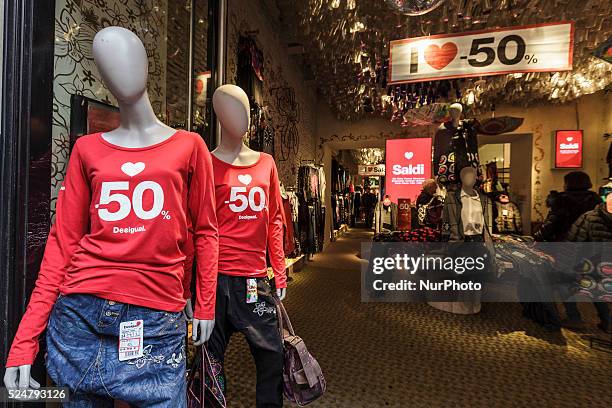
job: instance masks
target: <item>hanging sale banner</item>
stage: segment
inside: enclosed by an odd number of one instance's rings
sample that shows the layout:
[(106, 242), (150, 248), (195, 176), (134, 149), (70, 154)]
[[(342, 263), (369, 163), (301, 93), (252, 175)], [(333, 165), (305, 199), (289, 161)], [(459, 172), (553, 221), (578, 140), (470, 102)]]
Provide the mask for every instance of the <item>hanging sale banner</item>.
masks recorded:
[(384, 176), (385, 174), (385, 166), (384, 164), (380, 164), (378, 165), (359, 165), (358, 168), (358, 175), (365, 176)]
[(484, 30), (465, 33), (445, 34), (391, 41), (390, 46), (390, 64), (389, 83), (393, 84), (434, 80), (525, 72), (537, 72), (564, 71), (572, 69), (574, 26), (573, 22), (547, 23), (526, 26)]

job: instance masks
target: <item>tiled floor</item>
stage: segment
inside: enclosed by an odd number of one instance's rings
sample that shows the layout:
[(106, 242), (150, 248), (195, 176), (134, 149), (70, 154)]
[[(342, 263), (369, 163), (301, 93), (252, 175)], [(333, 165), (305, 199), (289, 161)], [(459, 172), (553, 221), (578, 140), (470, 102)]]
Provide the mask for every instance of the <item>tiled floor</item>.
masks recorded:
[[(612, 354), (591, 349), (582, 336), (567, 331), (557, 334), (550, 334), (523, 318), (518, 304), (485, 304), (480, 315), (462, 316), (445, 313), (421, 304), (361, 304), (358, 249), (361, 241), (370, 239), (368, 233), (354, 229), (309, 263), (305, 270), (293, 276), (285, 303), (295, 328), (321, 365), (328, 383), (328, 392), (312, 407), (610, 407), (612, 399)], [(227, 356), (228, 400), (230, 407), (254, 407), (255, 369), (245, 341), (237, 334), (232, 340)], [(589, 308), (584, 312), (593, 322), (594, 317)]]

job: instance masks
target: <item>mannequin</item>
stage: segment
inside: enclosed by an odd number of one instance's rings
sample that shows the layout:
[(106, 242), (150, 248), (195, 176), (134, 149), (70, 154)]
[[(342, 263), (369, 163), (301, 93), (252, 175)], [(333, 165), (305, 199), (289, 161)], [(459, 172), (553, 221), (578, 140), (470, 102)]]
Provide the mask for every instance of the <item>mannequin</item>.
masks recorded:
[[(450, 242), (484, 242), (483, 251), (489, 251), (488, 259), (492, 259), (491, 231), (492, 225), (492, 204), (487, 196), (475, 188), (477, 173), (476, 169), (472, 167), (465, 167), (460, 171), (461, 188), (447, 193), (444, 204), (443, 215), (443, 232), (448, 238)], [(458, 296), (458, 301), (452, 302), (427, 302), (432, 306), (438, 309), (457, 314), (472, 314), (477, 313), (481, 310), (480, 293), (462, 292)]]
[[(70, 387), (76, 405), (81, 399), (103, 405), (113, 398), (147, 404), (146, 396), (135, 396), (120, 380), (131, 381), (128, 373), (137, 357), (116, 350), (120, 331), (119, 322), (144, 320), (141, 348), (160, 347), (153, 350), (167, 362), (151, 369), (152, 376), (169, 368), (180, 377), (165, 392), (175, 390), (184, 394), (184, 323), (185, 296), (181, 292), (182, 264), (188, 219), (180, 209), (184, 204), (195, 222), (197, 257), (199, 261), (197, 280), (198, 290), (193, 335), (195, 345), (205, 343), (212, 331), (214, 320), (202, 307), (214, 308), (214, 290), (207, 289), (215, 280), (218, 245), (213, 193), (201, 194), (193, 188), (188, 194), (187, 174), (204, 190), (213, 188), (211, 155), (198, 135), (169, 128), (156, 118), (146, 91), (148, 65), (146, 52), (140, 39), (129, 30), (118, 27), (107, 27), (96, 34), (93, 43), (94, 59), (109, 90), (117, 99), (121, 114), (121, 126), (109, 132), (87, 135), (80, 138), (73, 149), (63, 185), (58, 196), (56, 221), (51, 230), (36, 286), (12, 347), (4, 380), (6, 387), (38, 388), (39, 384), (29, 376), (31, 363), (36, 353), (28, 350), (48, 323), (47, 336), (48, 351), (46, 361), (49, 374), (58, 385)], [(95, 357), (98, 371), (113, 365), (117, 389), (111, 384), (102, 384), (107, 396), (79, 388), (83, 380), (75, 385), (71, 379), (89, 376), (89, 369), (80, 370), (78, 362), (91, 357), (86, 342), (97, 338), (108, 338), (113, 344), (103, 358)], [(78, 300), (88, 307), (104, 307), (105, 314), (89, 309), (100, 316), (98, 332), (78, 331), (91, 326), (85, 319), (86, 308), (76, 307), (69, 313), (67, 308)], [(74, 325), (73, 338), (84, 341), (82, 349), (72, 350), (55, 337), (65, 323)], [(149, 394), (160, 402), (173, 399), (167, 406), (178, 406), (186, 402), (175, 395), (162, 395), (159, 386)], [(165, 174), (160, 168), (185, 166), (176, 171), (186, 173), (183, 181), (175, 174)], [(162, 351), (162, 343), (176, 342), (173, 350)], [(160, 333), (172, 336), (153, 346)], [(146, 352), (141, 351), (144, 367), (148, 364)], [(162, 212), (159, 203), (172, 210)], [(133, 244), (150, 252), (139, 252)], [(160, 156), (164, 159), (164, 166), (159, 166)], [(109, 189), (120, 190), (110, 196)], [(101, 322), (108, 332), (102, 333)], [(154, 179), (139, 182), (142, 177)]]
[(377, 203), (375, 211), (375, 233), (379, 233), (384, 230), (389, 231), (395, 231), (397, 228), (398, 211), (398, 207), (396, 203), (392, 202), (389, 195), (385, 195), (384, 199)]
[(510, 200), (510, 196), (505, 192), (500, 194), (496, 198), (496, 212), (495, 224), (497, 233), (506, 234), (522, 234), (522, 223), (520, 210), (516, 204)]
[(474, 124), (474, 120), (462, 120), (463, 108), (460, 103), (454, 103), (449, 106), (449, 112), (450, 120), (441, 124), (436, 133), (434, 140), (434, 174), (437, 182), (444, 186), (455, 185), (460, 183), (459, 170), (468, 166), (478, 168), (479, 164), (478, 153), (478, 145), (477, 134)]
[[(216, 90), (213, 96), (213, 106), (222, 128), (222, 136), (219, 146), (213, 152), (213, 159), (220, 242), (219, 273), (217, 284), (216, 324), (208, 344), (209, 354), (223, 388), (226, 383), (223, 366), (225, 351), (233, 332), (244, 333), (254, 359), (257, 370), (256, 407), (273, 407), (282, 406), (283, 351), (276, 313), (276, 300), (273, 293), (282, 300), (286, 294), (286, 280), (283, 231), (283, 207), (277, 170), (272, 156), (266, 153), (254, 151), (243, 143), (249, 124), (249, 101), (244, 91), (236, 85), (223, 85)], [(274, 289), (267, 271), (266, 257), (270, 262), (274, 275)]]

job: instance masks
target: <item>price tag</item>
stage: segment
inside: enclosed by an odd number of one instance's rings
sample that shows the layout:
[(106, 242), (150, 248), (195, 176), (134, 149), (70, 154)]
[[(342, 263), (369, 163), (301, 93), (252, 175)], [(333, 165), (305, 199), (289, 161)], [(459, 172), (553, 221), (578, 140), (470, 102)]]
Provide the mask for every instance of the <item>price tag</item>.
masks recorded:
[(247, 279), (246, 282), (246, 303), (256, 303), (258, 300), (257, 284), (257, 280), (255, 279)]
[(390, 45), (390, 83), (400, 83), (524, 72), (544, 72), (572, 70), (574, 22), (562, 23), (548, 23), (525, 26), (485, 30), (473, 32), (437, 35), (392, 41)]
[(143, 324), (143, 320), (134, 320), (120, 323), (119, 342), (119, 347), (118, 351), (119, 357), (119, 361), (123, 361), (138, 358), (143, 356), (143, 335), (144, 331)]

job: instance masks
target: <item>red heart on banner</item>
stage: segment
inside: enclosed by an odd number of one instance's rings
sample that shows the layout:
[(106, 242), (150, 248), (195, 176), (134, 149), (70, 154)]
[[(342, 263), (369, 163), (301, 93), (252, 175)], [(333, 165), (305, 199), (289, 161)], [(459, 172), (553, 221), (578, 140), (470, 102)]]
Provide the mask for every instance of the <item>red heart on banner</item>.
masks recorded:
[(424, 53), (425, 60), (430, 66), (438, 70), (440, 70), (447, 66), (449, 63), (453, 61), (457, 54), (458, 49), (456, 45), (451, 42), (447, 42), (440, 47), (434, 44), (430, 44), (425, 50), (425, 55)]

